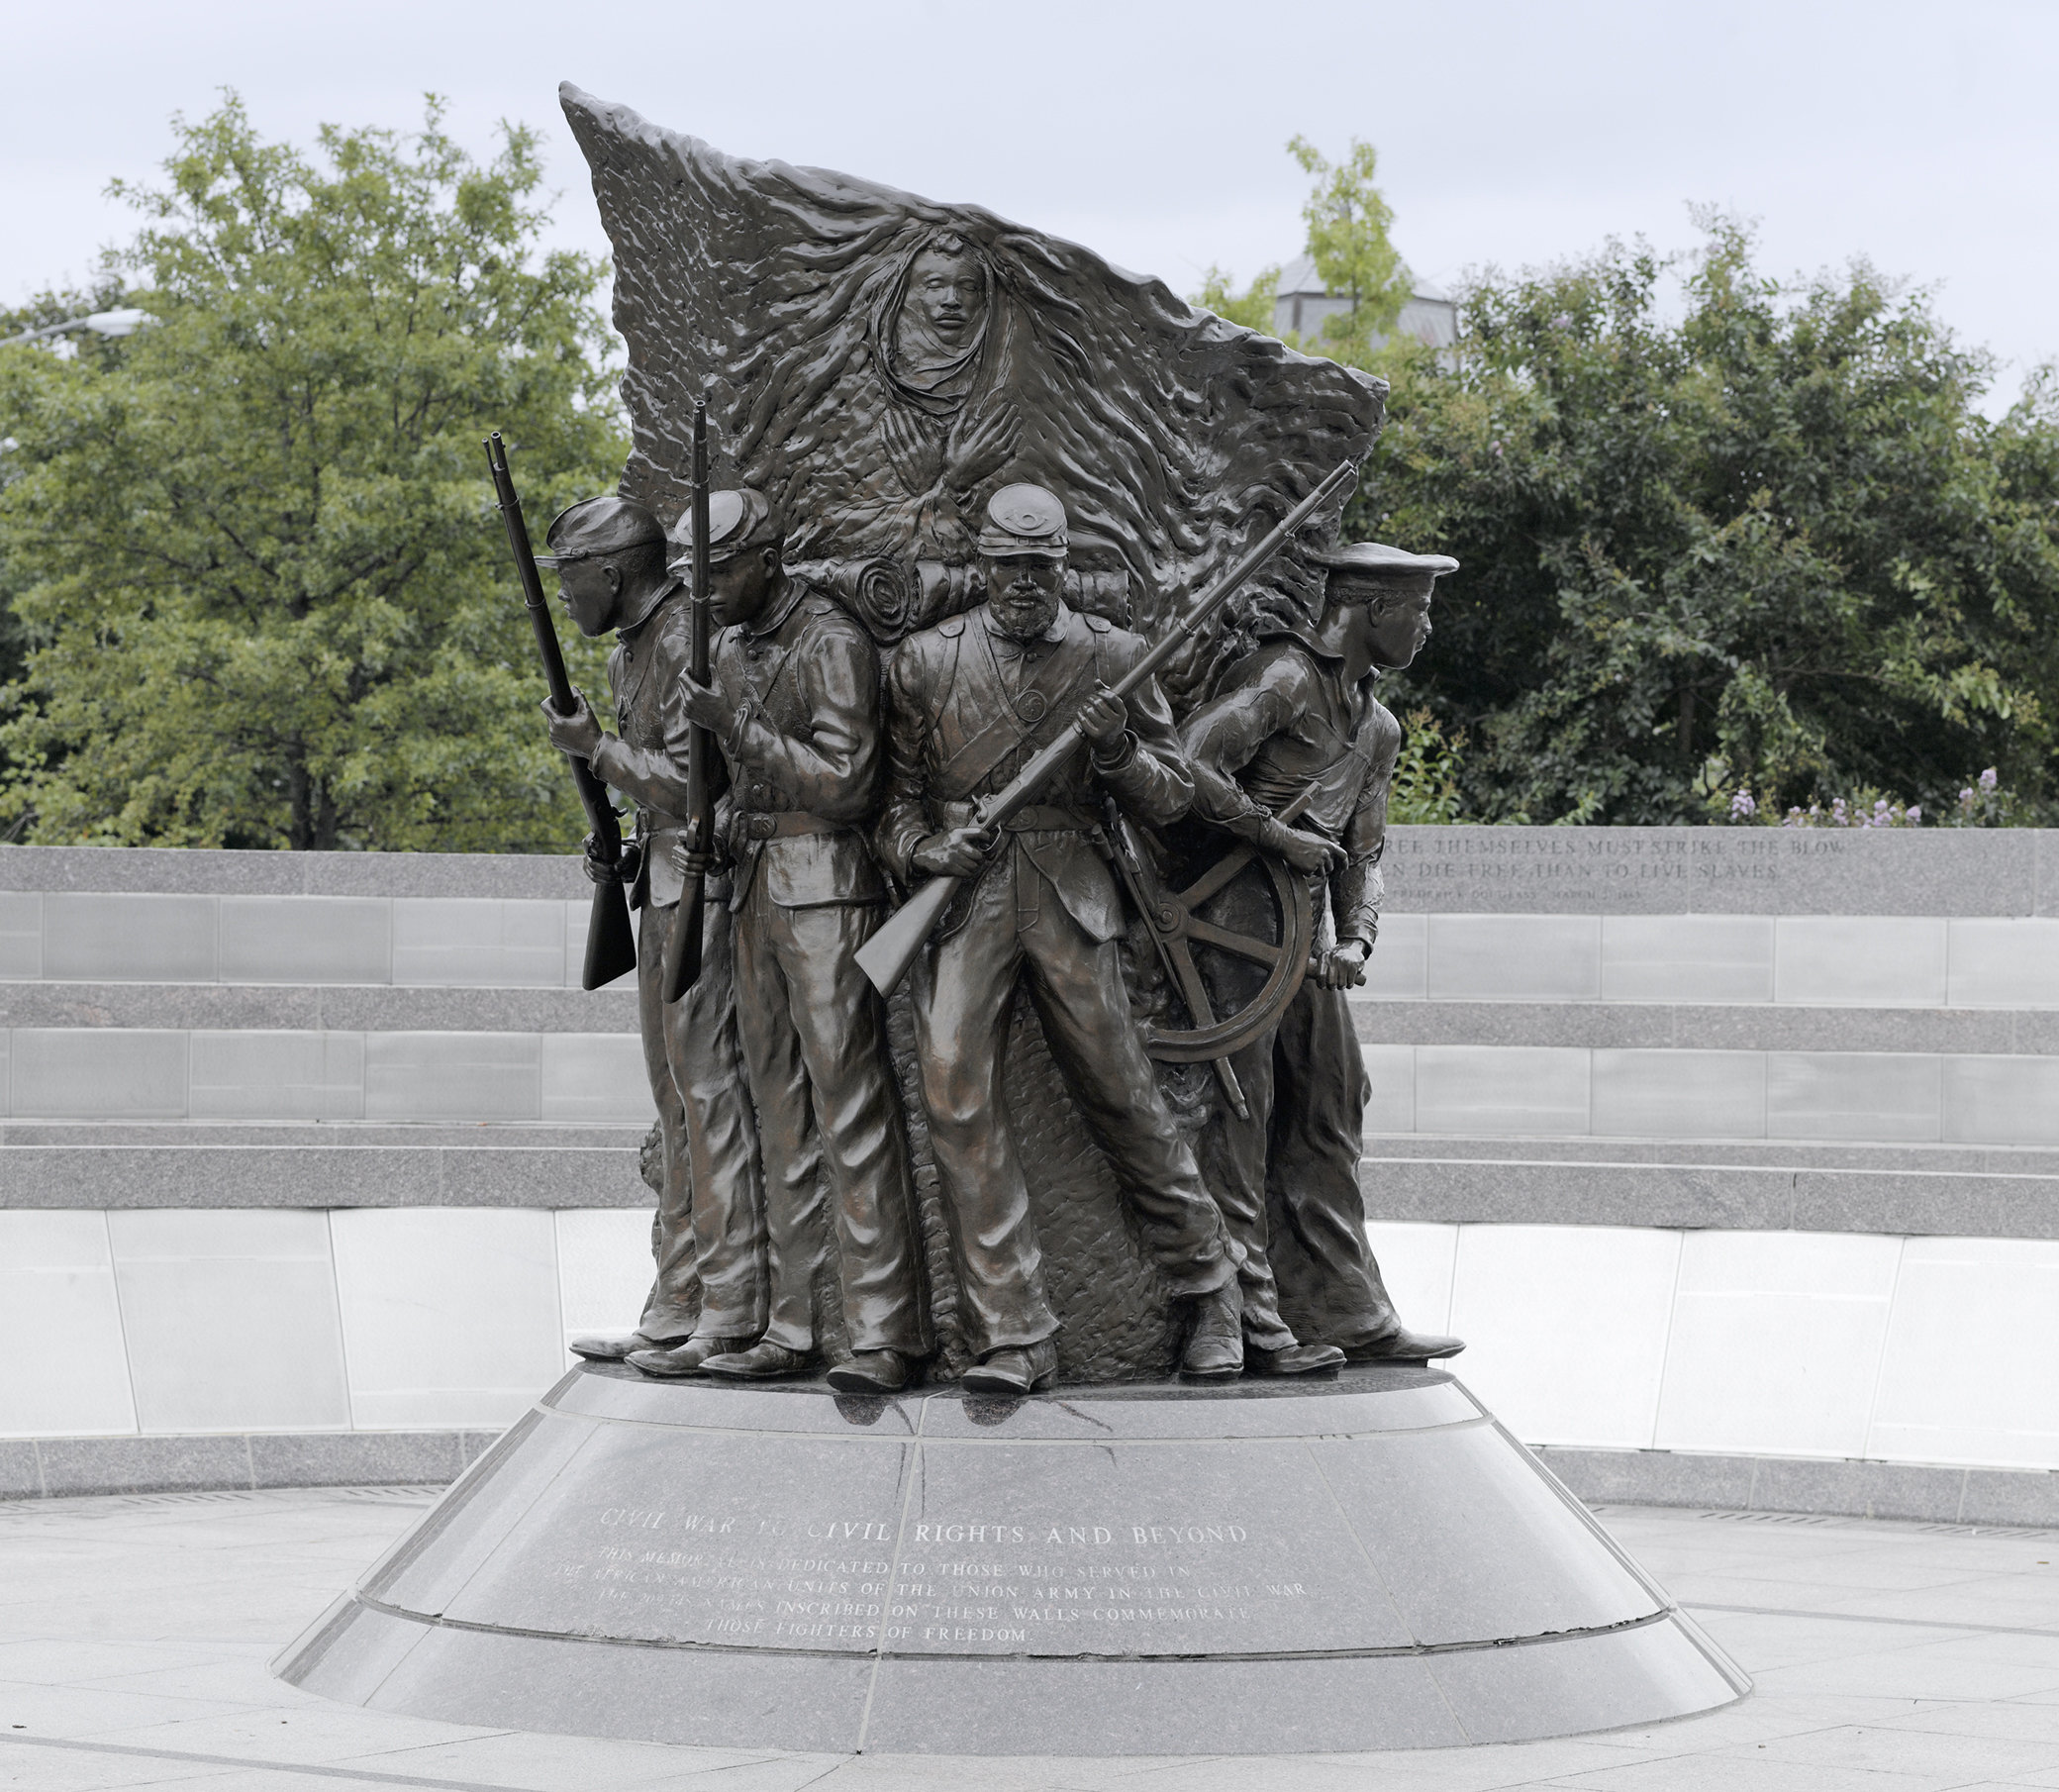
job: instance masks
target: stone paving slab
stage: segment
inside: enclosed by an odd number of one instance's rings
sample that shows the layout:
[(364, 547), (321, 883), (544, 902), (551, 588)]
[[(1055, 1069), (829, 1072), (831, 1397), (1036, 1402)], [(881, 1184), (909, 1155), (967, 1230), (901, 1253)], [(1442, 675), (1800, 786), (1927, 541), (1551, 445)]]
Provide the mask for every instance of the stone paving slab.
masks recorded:
[(1087, 1759), (806, 1755), (665, 1746), (463, 1727), (336, 1706), (281, 1685), (266, 1662), (423, 1512), (436, 1490), (405, 1487), (188, 1493), (44, 1501), (0, 1509), (0, 1787), (17, 1792), (92, 1792), (164, 1785), (190, 1792), (332, 1792), (407, 1788), (477, 1792), (1482, 1792), (1543, 1786), (1601, 1792), (1950, 1792), (2059, 1786), (2059, 1532), (1617, 1506), (1598, 1508), (1617, 1538), (1756, 1676), (1758, 1692), (1733, 1706), (1678, 1723), (1520, 1745), (1338, 1756)]

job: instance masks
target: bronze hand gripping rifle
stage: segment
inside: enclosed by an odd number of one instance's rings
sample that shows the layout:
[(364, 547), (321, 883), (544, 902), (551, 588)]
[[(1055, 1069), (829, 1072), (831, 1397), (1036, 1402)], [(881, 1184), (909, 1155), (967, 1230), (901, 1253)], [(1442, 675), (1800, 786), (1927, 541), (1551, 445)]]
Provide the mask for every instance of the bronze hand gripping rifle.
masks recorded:
[[(588, 876), (595, 882), (581, 983), (589, 991), (603, 986), (637, 967), (636, 946), (624, 885), (636, 877), (635, 849), (624, 850), (619, 818), (606, 788), (583, 756), (565, 754), (591, 831), (585, 841)], [(490, 471), (547, 683), (551, 708), (562, 717), (573, 714), (576, 704), (499, 431), (485, 442)]]
[[(1179, 614), (1168, 631), (1109, 692), (1119, 700), (1140, 687), (1221, 605), (1285, 544), (1297, 528), (1355, 478), (1356, 462), (1346, 460), (1322, 481), (1274, 529)], [(855, 956), (859, 966), (882, 994), (890, 993), (906, 975), (916, 955), (962, 883), (957, 875), (932, 876), (887, 921)], [(976, 820), (981, 828), (999, 826), (1033, 802), (1043, 783), (1071, 757), (1085, 739), (1076, 716), (1006, 787), (979, 804)]]

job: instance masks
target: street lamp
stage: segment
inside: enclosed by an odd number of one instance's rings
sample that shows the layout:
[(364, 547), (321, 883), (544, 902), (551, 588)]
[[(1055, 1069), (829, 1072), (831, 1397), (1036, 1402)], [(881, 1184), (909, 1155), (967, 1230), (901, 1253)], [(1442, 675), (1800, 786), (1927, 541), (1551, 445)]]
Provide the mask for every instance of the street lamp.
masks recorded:
[(92, 314), (34, 330), (0, 341), (0, 347), (20, 345), (85, 329), (107, 338), (126, 337), (142, 327), (153, 324), (157, 321), (145, 311), (134, 308), (122, 308)]

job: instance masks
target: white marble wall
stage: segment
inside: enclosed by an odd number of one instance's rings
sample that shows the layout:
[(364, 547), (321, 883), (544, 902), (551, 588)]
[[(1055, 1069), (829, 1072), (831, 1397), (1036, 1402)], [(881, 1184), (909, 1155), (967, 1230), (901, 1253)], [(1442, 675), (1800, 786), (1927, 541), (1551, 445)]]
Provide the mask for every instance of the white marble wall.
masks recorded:
[[(2059, 1469), (2059, 1243), (1565, 1227), (1376, 1225), (1371, 1231), (1392, 1291), (1411, 1324), (1467, 1336), (1471, 1348), (1453, 1366), (1521, 1439), (1536, 1444)], [(638, 1210), (382, 1209), (324, 1212), (212, 1211), (0, 1212), (0, 1437), (503, 1427), (566, 1366), (568, 1333), (633, 1324), (646, 1290), (649, 1214)]]
[(1517, 1435), (1532, 1444), (2059, 1469), (2059, 1243), (1822, 1234), (1556, 1227), (1379, 1224), (1370, 1229), (1391, 1290), (1409, 1324), (1466, 1336), (1470, 1348), (1453, 1366)]
[(0, 1438), (219, 1432), (497, 1428), (513, 1421), (570, 1362), (563, 1340), (578, 1331), (632, 1326), (640, 1311), (650, 1272), (648, 1211), (393, 1208), (325, 1211), (227, 1210), (0, 1211)]

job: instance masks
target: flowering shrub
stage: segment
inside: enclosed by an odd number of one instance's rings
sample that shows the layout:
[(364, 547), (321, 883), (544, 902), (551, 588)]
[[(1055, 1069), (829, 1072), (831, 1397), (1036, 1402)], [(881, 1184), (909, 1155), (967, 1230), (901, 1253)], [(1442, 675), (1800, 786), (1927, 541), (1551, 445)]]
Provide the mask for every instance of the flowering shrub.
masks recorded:
[[(1727, 820), (1734, 825), (1773, 825), (1792, 828), (1859, 828), (1913, 827), (1924, 825), (1924, 812), (1918, 804), (1903, 806), (1871, 789), (1851, 798), (1835, 797), (1826, 806), (1813, 801), (1807, 808), (1791, 807), (1783, 814), (1763, 809), (1747, 786), (1739, 786), (1729, 799)], [(2016, 804), (2001, 789), (1998, 770), (1991, 766), (1960, 791), (1955, 806), (1931, 825), (1959, 827), (1992, 827), (2017, 825)]]

